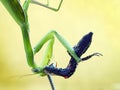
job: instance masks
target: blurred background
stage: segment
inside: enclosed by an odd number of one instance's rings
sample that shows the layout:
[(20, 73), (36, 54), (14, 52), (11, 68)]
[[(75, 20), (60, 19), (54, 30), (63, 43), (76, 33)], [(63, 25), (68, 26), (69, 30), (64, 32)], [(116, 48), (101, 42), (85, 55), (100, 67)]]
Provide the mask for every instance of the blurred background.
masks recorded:
[[(120, 55), (119, 57), (120, 51), (120, 40), (119, 42), (120, 34), (120, 1), (118, 0), (64, 0), (62, 5), (59, 11), (55, 12), (47, 9), (43, 7), (32, 4), (30, 5), (28, 13), (29, 14), (30, 30), (30, 37), (33, 48), (37, 43), (45, 34), (51, 30), (55, 30), (58, 32), (73, 46), (86, 34), (91, 31), (94, 33), (93, 38), (92, 44), (88, 50), (83, 56), (83, 57), (95, 52), (99, 52), (104, 55), (101, 57), (94, 57), (87, 61), (79, 63), (78, 67), (75, 72), (73, 76), (68, 79), (56, 76), (52, 76), (55, 84), (56, 90), (113, 90), (120, 90)], [(41, 77), (38, 75), (24, 76), (22, 75), (32, 74), (31, 69), (28, 65), (26, 60), (23, 43), (21, 31), (19, 27), (12, 18), (0, 2), (0, 90), (51, 90), (47, 77)], [(56, 39), (54, 47), (54, 53), (53, 57), (51, 61), (56, 63), (57, 61), (58, 67), (65, 67), (68, 63), (70, 58), (67, 53), (64, 47), (60, 44), (58, 40)], [(34, 57), (39, 66), (39, 64), (43, 54), (44, 54), (44, 49)], [(57, 2), (54, 0), (50, 0), (51, 4)]]

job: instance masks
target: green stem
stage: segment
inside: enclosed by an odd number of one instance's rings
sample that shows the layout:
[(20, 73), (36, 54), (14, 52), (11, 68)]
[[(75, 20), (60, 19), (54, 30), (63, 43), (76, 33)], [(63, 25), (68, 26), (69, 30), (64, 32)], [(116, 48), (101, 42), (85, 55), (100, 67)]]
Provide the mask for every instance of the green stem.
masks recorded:
[(29, 36), (28, 30), (29, 32), (28, 28), (29, 29), (28, 25), (24, 24), (26, 25), (21, 26), (22, 33), (23, 37), (24, 46), (26, 54), (28, 64), (30, 67), (35, 68), (36, 66), (34, 62), (34, 57), (33, 52), (30, 41)]

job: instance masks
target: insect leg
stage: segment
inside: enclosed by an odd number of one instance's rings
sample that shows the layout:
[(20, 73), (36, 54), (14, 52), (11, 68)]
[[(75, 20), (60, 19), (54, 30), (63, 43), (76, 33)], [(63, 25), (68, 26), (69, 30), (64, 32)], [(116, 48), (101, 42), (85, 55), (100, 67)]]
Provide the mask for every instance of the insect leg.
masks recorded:
[(36, 0), (31, 0), (31, 3), (42, 6), (49, 9), (54, 11), (58, 11), (60, 8), (63, 1), (64, 0), (61, 0), (57, 8), (51, 7), (49, 5), (49, 1), (47, 0), (47, 5), (39, 2)]
[(92, 54), (87, 56), (83, 58), (80, 59), (83, 61), (87, 60), (93, 57), (94, 56), (104, 56), (100, 53), (94, 53)]

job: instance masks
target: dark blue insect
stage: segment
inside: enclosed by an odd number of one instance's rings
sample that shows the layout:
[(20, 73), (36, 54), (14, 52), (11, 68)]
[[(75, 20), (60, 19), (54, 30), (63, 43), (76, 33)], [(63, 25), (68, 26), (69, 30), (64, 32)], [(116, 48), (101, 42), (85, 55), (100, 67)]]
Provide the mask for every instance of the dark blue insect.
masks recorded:
[[(65, 78), (69, 78), (75, 71), (78, 64), (74, 58), (69, 54), (71, 53), (67, 53), (71, 56), (71, 58), (69, 62), (69, 63), (66, 68), (62, 69), (64, 68), (57, 68), (52, 64), (48, 66), (47, 65), (44, 69), (45, 73), (50, 74), (54, 74), (59, 76), (63, 76)], [(78, 43), (77, 45), (72, 48), (74, 49), (76, 54), (77, 54), (78, 57), (80, 57), (86, 52), (90, 45), (92, 40), (92, 37), (93, 33), (91, 32), (89, 33), (84, 36), (83, 37)], [(96, 56), (102, 55), (99, 53), (94, 53), (90, 55), (81, 59), (83, 61), (87, 60), (93, 56), (97, 55)]]

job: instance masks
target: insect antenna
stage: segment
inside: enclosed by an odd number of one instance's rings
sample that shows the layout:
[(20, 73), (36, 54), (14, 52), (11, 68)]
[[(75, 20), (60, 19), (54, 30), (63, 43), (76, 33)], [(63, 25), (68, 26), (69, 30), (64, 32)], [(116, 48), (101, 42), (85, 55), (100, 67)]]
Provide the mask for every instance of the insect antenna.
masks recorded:
[(35, 73), (31, 74), (33, 73), (29, 74), (21, 75), (15, 75), (8, 77), (10, 79), (17, 78), (21, 79), (19, 78), (22, 78), (30, 76), (37, 75)]

